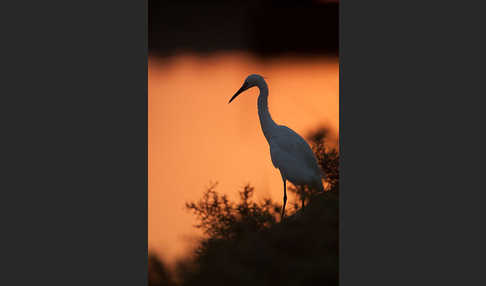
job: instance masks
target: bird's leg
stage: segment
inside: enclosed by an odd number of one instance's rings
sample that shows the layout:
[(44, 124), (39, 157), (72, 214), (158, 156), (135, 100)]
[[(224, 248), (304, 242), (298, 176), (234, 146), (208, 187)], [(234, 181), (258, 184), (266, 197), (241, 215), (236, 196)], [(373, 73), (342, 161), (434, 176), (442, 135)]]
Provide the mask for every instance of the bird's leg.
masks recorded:
[(282, 176), (284, 188), (284, 189), (283, 206), (281, 216), (281, 221), (283, 221), (285, 213), (285, 208), (287, 199), (286, 190), (286, 179)]
[(304, 211), (305, 201), (306, 195), (306, 191), (305, 186), (302, 185), (301, 188), (302, 189), (301, 198), (302, 205), (301, 209), (302, 213)]

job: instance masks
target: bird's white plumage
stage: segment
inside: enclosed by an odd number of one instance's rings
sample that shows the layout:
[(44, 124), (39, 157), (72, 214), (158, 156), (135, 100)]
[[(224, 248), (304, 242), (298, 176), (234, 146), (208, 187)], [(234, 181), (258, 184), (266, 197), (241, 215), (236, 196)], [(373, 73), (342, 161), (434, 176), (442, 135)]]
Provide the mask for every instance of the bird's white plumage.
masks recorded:
[(260, 91), (258, 99), (258, 113), (262, 130), (265, 137), (270, 147), (270, 153), (272, 162), (275, 167), (279, 169), (284, 183), (284, 203), (282, 213), (282, 218), (285, 210), (286, 196), (286, 179), (296, 185), (306, 185), (319, 191), (324, 191), (322, 183), (320, 168), (312, 150), (306, 141), (299, 135), (291, 129), (285, 126), (277, 125), (273, 120), (268, 110), (268, 105), (267, 101), (268, 95), (268, 86), (261, 75), (253, 74), (247, 77), (242, 87), (238, 91), (230, 100), (229, 103), (242, 92), (254, 86), (258, 87)]
[(270, 152), (273, 165), (281, 171), (283, 177), (291, 182), (295, 185), (309, 185), (313, 187), (318, 185), (321, 180), (321, 172), (316, 159), (312, 150), (306, 141), (298, 134), (286, 126), (279, 126), (275, 131), (275, 135), (271, 136), (268, 141), (270, 148)]

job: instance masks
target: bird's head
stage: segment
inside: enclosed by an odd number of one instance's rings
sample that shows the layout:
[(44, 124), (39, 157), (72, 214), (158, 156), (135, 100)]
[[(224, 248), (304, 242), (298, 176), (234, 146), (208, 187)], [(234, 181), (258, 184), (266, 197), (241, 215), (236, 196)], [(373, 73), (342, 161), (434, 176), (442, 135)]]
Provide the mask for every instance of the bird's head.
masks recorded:
[(242, 86), (241, 87), (233, 96), (229, 101), (228, 103), (231, 103), (238, 95), (244, 91), (249, 89), (255, 86), (261, 86), (265, 83), (264, 79), (261, 75), (255, 74), (250, 74), (245, 80)]

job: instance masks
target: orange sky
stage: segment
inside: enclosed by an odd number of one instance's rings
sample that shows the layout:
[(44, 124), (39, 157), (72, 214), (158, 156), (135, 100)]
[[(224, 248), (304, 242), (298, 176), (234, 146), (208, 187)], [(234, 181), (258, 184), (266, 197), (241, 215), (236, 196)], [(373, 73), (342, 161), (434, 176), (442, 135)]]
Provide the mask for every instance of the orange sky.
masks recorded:
[(149, 195), (148, 216), (148, 237), (149, 248), (170, 261), (185, 254), (190, 247), (191, 238), (198, 234), (194, 227), (194, 217), (183, 207), (186, 201), (198, 200), (210, 182), (219, 181), (217, 191), (224, 192), (234, 199), (245, 183), (251, 183), (255, 188), (256, 200), (267, 196), (281, 202), (283, 195), (281, 177), (271, 163), (268, 145), (260, 129), (257, 111), (258, 88), (254, 88), (242, 94), (231, 104), (227, 104), (228, 100), (240, 87), (247, 75), (257, 73), (264, 75), (269, 86), (269, 107), (273, 118), (276, 122), (287, 126), (304, 136), (318, 125), (330, 126), (337, 134), (339, 126), (339, 68), (337, 59), (317, 58), (279, 58), (262, 62), (245, 54), (230, 53), (207, 57), (199, 57), (187, 55), (165, 59), (149, 58), (148, 155), (149, 159), (148, 178)]

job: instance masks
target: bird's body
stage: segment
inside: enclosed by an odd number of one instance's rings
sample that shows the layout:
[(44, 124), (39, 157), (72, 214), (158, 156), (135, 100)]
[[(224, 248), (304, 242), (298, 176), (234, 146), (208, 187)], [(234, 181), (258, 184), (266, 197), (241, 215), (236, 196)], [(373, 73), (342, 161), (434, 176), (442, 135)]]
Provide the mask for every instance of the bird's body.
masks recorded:
[(279, 125), (274, 122), (268, 110), (268, 87), (262, 76), (255, 74), (248, 76), (240, 90), (230, 99), (230, 102), (243, 91), (254, 86), (258, 87), (260, 91), (258, 99), (258, 113), (260, 120), (260, 124), (264, 135), (269, 145), (271, 158), (273, 165), (278, 168), (281, 174), (284, 186), (284, 203), (282, 211), (282, 218), (285, 212), (285, 206), (287, 198), (286, 193), (286, 182), (287, 180), (298, 186), (302, 186), (306, 185), (318, 191), (324, 191), (321, 176), (321, 172), (316, 159), (312, 150), (308, 144), (301, 136), (291, 129), (285, 126)]
[(278, 126), (277, 134), (268, 141), (270, 148), (270, 152), (273, 165), (280, 170), (282, 177), (293, 183), (295, 185), (307, 185), (320, 191), (324, 191), (322, 186), (321, 173), (316, 159), (311, 149), (305, 140), (295, 132), (286, 126)]

